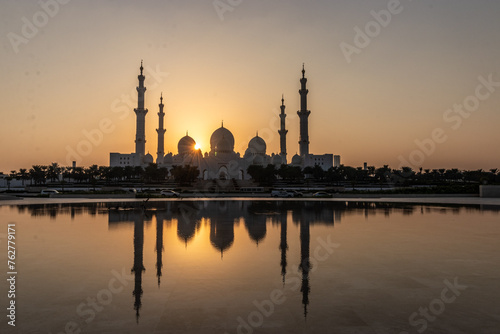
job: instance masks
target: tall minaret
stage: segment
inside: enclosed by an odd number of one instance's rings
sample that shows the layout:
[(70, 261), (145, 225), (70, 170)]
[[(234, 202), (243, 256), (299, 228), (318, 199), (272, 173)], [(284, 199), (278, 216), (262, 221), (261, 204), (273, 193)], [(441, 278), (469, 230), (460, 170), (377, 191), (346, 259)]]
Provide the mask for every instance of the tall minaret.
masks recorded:
[(280, 136), (280, 155), (282, 159), (283, 164), (287, 163), (286, 155), (287, 157), (286, 148), (286, 136), (288, 132), (289, 131), (285, 129), (285, 121), (286, 117), (285, 110), (286, 106), (284, 104), (284, 96), (282, 96), (281, 114), (280, 113), (281, 124), (281, 128), (278, 132)]
[(158, 134), (158, 144), (157, 159), (156, 163), (158, 164), (162, 164), (165, 153), (164, 150), (164, 135), (166, 131), (164, 128), (164, 119), (165, 113), (164, 115), (163, 109), (164, 107), (162, 94), (161, 93), (159, 108), (159, 114), (158, 112), (159, 120), (159, 128), (157, 129), (156, 130)]
[(146, 141), (145, 136), (145, 117), (148, 111), (147, 109), (144, 109), (145, 101), (145, 94), (146, 88), (144, 85), (145, 76), (143, 74), (143, 64), (141, 59), (140, 75), (138, 76), (139, 82), (139, 86), (137, 87), (138, 97), (138, 107), (134, 110), (137, 116), (136, 131), (136, 139), (135, 141), (136, 145), (136, 149), (135, 153), (141, 155), (139, 156), (144, 156), (145, 152), (145, 145)]
[(299, 148), (300, 156), (304, 156), (309, 154), (309, 147), (308, 124), (308, 118), (311, 112), (307, 108), (307, 98), (308, 90), (306, 87), (307, 82), (307, 78), (305, 78), (305, 68), (303, 64), (302, 77), (300, 81), (301, 83), (301, 89), (299, 93), (301, 97), (301, 110), (297, 112), (299, 116), (300, 120), (300, 129)]

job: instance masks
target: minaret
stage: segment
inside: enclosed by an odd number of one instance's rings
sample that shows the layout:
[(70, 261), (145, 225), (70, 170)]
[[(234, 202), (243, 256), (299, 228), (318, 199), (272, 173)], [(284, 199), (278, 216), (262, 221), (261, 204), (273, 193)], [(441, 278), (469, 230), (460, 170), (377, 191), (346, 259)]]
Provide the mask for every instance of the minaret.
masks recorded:
[(280, 136), (280, 155), (282, 159), (283, 164), (287, 164), (287, 162), (286, 155), (287, 157), (286, 148), (286, 136), (288, 132), (289, 131), (285, 129), (285, 121), (286, 117), (285, 110), (286, 106), (284, 104), (284, 96), (282, 96), (281, 114), (280, 113), (281, 124), (281, 128), (278, 132)]
[(136, 131), (136, 139), (135, 141), (136, 145), (136, 149), (135, 153), (140, 155), (141, 157), (145, 155), (145, 145), (146, 141), (145, 136), (145, 117), (148, 111), (148, 110), (144, 108), (145, 102), (145, 94), (146, 88), (144, 85), (145, 76), (143, 74), (143, 64), (141, 60), (140, 74), (138, 77), (139, 82), (139, 86), (137, 87), (138, 97), (138, 107), (134, 110), (137, 116)]
[(156, 246), (157, 260), (156, 265), (157, 271), (158, 287), (160, 287), (160, 281), (162, 274), (162, 268), (163, 264), (162, 264), (163, 242), (163, 226), (164, 222), (162, 218), (158, 218), (158, 216), (157, 215), (156, 222)]
[(288, 248), (287, 239), (287, 214), (286, 212), (280, 216), (281, 222), (281, 226), (280, 243), (279, 248), (281, 252), (281, 259), (280, 263), (281, 267), (281, 273), (283, 282), (283, 286), (285, 284), (285, 280), (287, 271), (287, 252)]
[(136, 312), (136, 322), (139, 323), (140, 311), (142, 304), (141, 300), (143, 295), (142, 284), (142, 274), (145, 270), (143, 262), (144, 229), (144, 217), (138, 214), (137, 214), (135, 218), (134, 225), (134, 263), (131, 272), (135, 273), (134, 274), (134, 281), (135, 281), (133, 293), (134, 299), (134, 309)]
[(304, 156), (309, 154), (309, 147), (308, 124), (308, 118), (311, 112), (307, 108), (307, 98), (308, 90), (306, 87), (307, 82), (307, 78), (305, 78), (305, 68), (303, 64), (302, 77), (300, 81), (301, 83), (301, 89), (299, 93), (301, 97), (301, 110), (297, 112), (300, 119), (300, 129), (299, 148), (300, 156)]
[(158, 117), (159, 115), (159, 128), (157, 129), (156, 130), (158, 134), (158, 141), (157, 160), (157, 164), (162, 164), (165, 153), (164, 150), (164, 135), (166, 131), (166, 129), (164, 129), (164, 117), (165, 115), (163, 111), (164, 107), (162, 94), (161, 93), (159, 108)]
[(310, 291), (309, 278), (309, 274), (311, 267), (309, 252), (310, 252), (310, 226), (309, 221), (306, 221), (306, 218), (302, 217), (300, 224), (300, 234), (301, 256), (301, 262), (298, 269), (302, 272), (302, 282), (301, 287), (302, 297), (302, 301), (304, 308), (304, 316), (306, 319), (308, 313), (307, 308), (309, 304), (309, 295)]

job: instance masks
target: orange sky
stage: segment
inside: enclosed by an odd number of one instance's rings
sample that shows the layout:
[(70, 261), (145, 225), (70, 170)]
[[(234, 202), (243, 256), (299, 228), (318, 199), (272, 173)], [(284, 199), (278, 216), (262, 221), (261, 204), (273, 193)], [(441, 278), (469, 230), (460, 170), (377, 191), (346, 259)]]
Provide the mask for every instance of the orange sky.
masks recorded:
[[(209, 149), (209, 136), (222, 122), (235, 136), (237, 151), (243, 154), (249, 140), (257, 131), (266, 140), (269, 154), (279, 152), (277, 124), (281, 94), (285, 94), (288, 133), (287, 140), (289, 158), (298, 151), (299, 78), (302, 62), (306, 63), (309, 93), (310, 152), (317, 154), (331, 153), (342, 155), (342, 163), (353, 166), (387, 164), (396, 169), (404, 159), (426, 168), (488, 169), (500, 167), (498, 151), (500, 115), (500, 86), (485, 88), (478, 77), (500, 83), (500, 21), (500, 3), (483, 1), (472, 3), (462, 0), (402, 2), (387, 27), (381, 27), (370, 41), (348, 60), (341, 45), (356, 46), (356, 27), (376, 27), (373, 13), (388, 10), (388, 1), (318, 1), (311, 5), (300, 1), (245, 1), (222, 14), (215, 9), (212, 2), (182, 1), (121, 1), (119, 5), (111, 1), (71, 2), (54, 6), (55, 0), (45, 0), (53, 3), (47, 12), (39, 2), (7, 1), (0, 4), (2, 96), (0, 143), (0, 172), (54, 162), (64, 165), (73, 158), (67, 152), (80, 148), (79, 165), (109, 165), (109, 152), (130, 153), (134, 151), (136, 86), (140, 60), (144, 58), (147, 92), (146, 149), (156, 157), (159, 95), (163, 92), (165, 107), (165, 150), (177, 153), (177, 141), (188, 132), (205, 150)], [(478, 89), (483, 94), (490, 92), (471, 113), (446, 112), (456, 104), (473, 103)], [(41, 25), (26, 38), (27, 22)], [(103, 121), (110, 128), (101, 136), (96, 133)], [(431, 139), (434, 129), (442, 129), (440, 140)], [(26, 43), (16, 43), (12, 34), (25, 38)], [(91, 144), (85, 133), (95, 135)], [(426, 144), (421, 149), (415, 141)]]

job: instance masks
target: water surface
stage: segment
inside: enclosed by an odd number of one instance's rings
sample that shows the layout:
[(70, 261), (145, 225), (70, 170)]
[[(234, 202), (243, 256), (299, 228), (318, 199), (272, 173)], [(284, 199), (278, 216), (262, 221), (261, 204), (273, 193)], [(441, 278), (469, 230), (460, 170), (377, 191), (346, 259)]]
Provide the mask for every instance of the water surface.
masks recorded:
[[(455, 207), (373, 203), (310, 201), (167, 201), (143, 204), (139, 202), (25, 205), (0, 207), (2, 267), (7, 268), (6, 241), (7, 223), (15, 223), (17, 255), (16, 327), (7, 326), (5, 314), (0, 325), (2, 333), (182, 333), (495, 333), (500, 329), (499, 252), (500, 222), (498, 209), (475, 206)], [(1, 286), (2, 309), (6, 311), (8, 287), (4, 280)]]

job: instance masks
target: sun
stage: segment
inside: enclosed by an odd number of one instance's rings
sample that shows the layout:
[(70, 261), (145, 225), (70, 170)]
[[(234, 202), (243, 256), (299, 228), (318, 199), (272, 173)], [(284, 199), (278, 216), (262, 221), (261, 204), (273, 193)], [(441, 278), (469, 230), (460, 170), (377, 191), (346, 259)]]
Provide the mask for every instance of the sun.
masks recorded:
[(195, 146), (195, 150), (197, 150), (201, 149), (201, 145), (197, 143)]

